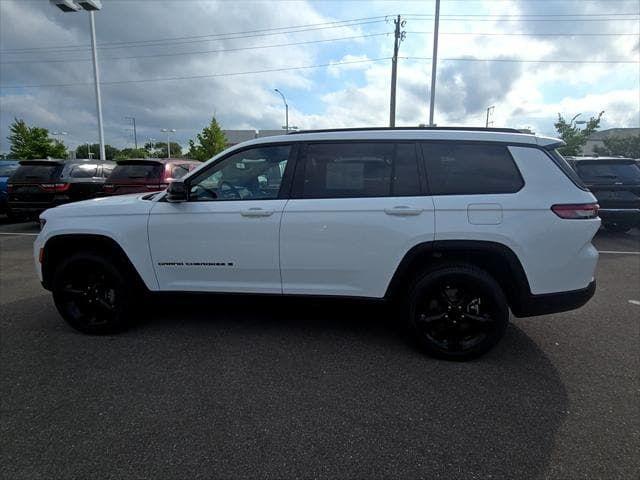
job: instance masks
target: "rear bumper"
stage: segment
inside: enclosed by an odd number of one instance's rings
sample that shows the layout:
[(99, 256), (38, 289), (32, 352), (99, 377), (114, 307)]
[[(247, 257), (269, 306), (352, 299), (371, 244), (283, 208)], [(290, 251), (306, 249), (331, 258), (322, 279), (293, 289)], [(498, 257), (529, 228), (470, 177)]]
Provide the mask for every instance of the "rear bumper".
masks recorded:
[(586, 288), (572, 291), (543, 294), (536, 295), (530, 294), (520, 300), (517, 305), (512, 305), (511, 308), (515, 317), (528, 317), (563, 312), (576, 309), (584, 305), (595, 295), (596, 285), (595, 278)]
[(601, 208), (599, 211), (599, 215), (604, 223), (609, 222), (622, 222), (636, 225), (640, 225), (640, 209), (636, 208), (625, 209), (617, 208)]

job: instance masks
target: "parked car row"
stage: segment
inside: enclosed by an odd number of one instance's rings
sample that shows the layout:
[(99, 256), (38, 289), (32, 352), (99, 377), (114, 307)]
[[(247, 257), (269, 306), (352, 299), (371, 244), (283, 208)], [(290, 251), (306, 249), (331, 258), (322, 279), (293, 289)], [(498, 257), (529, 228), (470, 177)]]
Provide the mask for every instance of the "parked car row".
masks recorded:
[(613, 232), (626, 232), (634, 227), (640, 227), (640, 163), (636, 160), (630, 158), (612, 157), (568, 157), (569, 162), (583, 182), (596, 197), (600, 206), (599, 212), (604, 228)]
[(46, 209), (72, 202), (105, 196), (164, 190), (172, 180), (180, 178), (200, 164), (201, 162), (178, 159), (144, 159), (119, 162), (92, 160), (76, 160), (70, 161), (51, 159), (11, 161), (0, 164), (0, 207), (12, 218), (35, 218)]

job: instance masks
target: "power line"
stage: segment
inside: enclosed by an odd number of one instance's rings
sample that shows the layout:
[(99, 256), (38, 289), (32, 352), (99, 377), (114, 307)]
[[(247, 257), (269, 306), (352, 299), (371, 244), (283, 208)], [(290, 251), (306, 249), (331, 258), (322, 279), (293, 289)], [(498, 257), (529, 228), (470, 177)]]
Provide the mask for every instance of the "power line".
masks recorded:
[[(173, 37), (146, 40), (111, 42), (102, 42), (99, 48), (104, 49), (110, 49), (155, 46), (163, 46), (169, 44), (183, 44), (209, 41), (226, 40), (286, 34), (337, 28), (343, 28), (368, 24), (385, 22), (385, 16), (322, 23), (287, 27), (239, 32), (233, 32), (193, 36)], [(47, 51), (66, 51), (85, 50), (91, 47), (85, 45), (78, 44), (74, 45), (23, 48), (21, 49), (8, 49), (0, 50), (0, 53), (25, 53)]]
[[(173, 53), (166, 53), (117, 57), (111, 57), (101, 58), (101, 62), (107, 61), (163, 57), (180, 56), (196, 54), (203, 54), (229, 52), (249, 50), (281, 47), (323, 43), (381, 36), (392, 34), (393, 32), (378, 33), (326, 39), (314, 40), (298, 42), (251, 46), (224, 49), (208, 50)], [(91, 61), (90, 57), (81, 59), (70, 59), (28, 60), (2, 61), (0, 64), (22, 64), (45, 63), (64, 63), (87, 62)]]
[[(541, 60), (519, 59), (497, 58), (492, 59), (472, 58), (466, 58), (442, 58), (443, 61), (453, 61), (486, 62), (501, 62), (524, 63), (559, 63), (582, 64), (640, 64), (640, 61), (636, 60)], [(399, 57), (408, 60), (431, 60), (431, 57)]]
[[(583, 14), (454, 14), (440, 15), (440, 17), (448, 18), (459, 17), (470, 17), (474, 18), (479, 17), (515, 17), (519, 18), (528, 17), (602, 17), (631, 16), (636, 16), (640, 15), (640, 12), (630, 12), (628, 13), (605, 13)], [(433, 18), (434, 14), (405, 14), (406, 17), (426, 17)]]
[[(267, 73), (328, 67), (352, 64), (377, 62), (391, 59), (391, 57), (385, 57), (381, 58), (346, 61), (312, 65), (290, 67), (240, 72), (221, 73), (215, 74), (187, 76), (165, 77), (149, 79), (126, 80), (114, 81), (103, 81), (100, 85), (113, 85), (154, 82), (180, 80), (198, 79), (222, 77), (236, 76), (254, 74)], [(17, 85), (0, 85), (0, 89), (42, 88), (55, 87), (69, 87), (93, 85), (93, 82), (77, 82), (79, 83), (56, 84)]]
[[(585, 19), (575, 18), (529, 18), (523, 19), (513, 18), (469, 18), (463, 17), (461, 18), (444, 18), (440, 21), (452, 21), (483, 22), (602, 22), (625, 21), (632, 21), (637, 22), (638, 18), (621, 19), (623, 18), (600, 18), (596, 19), (592, 18)], [(413, 21), (432, 21), (432, 18), (424, 18), (408, 18)]]
[[(572, 33), (518, 33), (474, 32), (439, 32), (439, 35), (465, 35), (474, 36), (472, 35), (481, 36), (564, 36), (568, 37), (579, 36), (584, 36), (588, 37), (595, 36), (638, 36), (640, 33)], [(407, 34), (429, 34), (434, 33), (431, 31), (408, 31)]]

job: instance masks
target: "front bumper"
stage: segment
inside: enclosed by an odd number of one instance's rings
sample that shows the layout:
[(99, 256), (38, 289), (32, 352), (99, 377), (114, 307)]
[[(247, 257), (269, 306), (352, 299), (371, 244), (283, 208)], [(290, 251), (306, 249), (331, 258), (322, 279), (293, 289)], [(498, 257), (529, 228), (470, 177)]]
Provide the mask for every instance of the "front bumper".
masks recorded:
[(517, 305), (511, 305), (512, 312), (517, 317), (528, 317), (563, 312), (576, 309), (586, 304), (595, 294), (596, 286), (595, 278), (586, 288), (577, 290), (570, 291), (536, 295), (530, 294), (520, 300)]

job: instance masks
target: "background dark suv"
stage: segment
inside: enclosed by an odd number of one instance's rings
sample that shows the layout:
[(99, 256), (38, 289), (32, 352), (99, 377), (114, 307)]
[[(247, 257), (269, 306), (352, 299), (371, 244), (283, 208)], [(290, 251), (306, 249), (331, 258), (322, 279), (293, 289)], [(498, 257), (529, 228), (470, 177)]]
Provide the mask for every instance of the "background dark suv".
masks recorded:
[(17, 217), (32, 218), (36, 217), (44, 210), (66, 203), (93, 198), (101, 192), (105, 179), (115, 167), (115, 162), (94, 160), (76, 160), (70, 161), (50, 159), (28, 160), (20, 161), (20, 166), (9, 179), (8, 186), (8, 208), (11, 214)]
[(614, 157), (575, 157), (568, 159), (580, 178), (596, 197), (600, 206), (599, 214), (603, 225), (607, 230), (618, 232), (625, 232), (634, 227), (640, 227), (640, 167), (634, 159)]
[(179, 179), (201, 164), (201, 162), (181, 159), (133, 159), (119, 162), (104, 184), (104, 195), (117, 195), (164, 190), (172, 180)]

